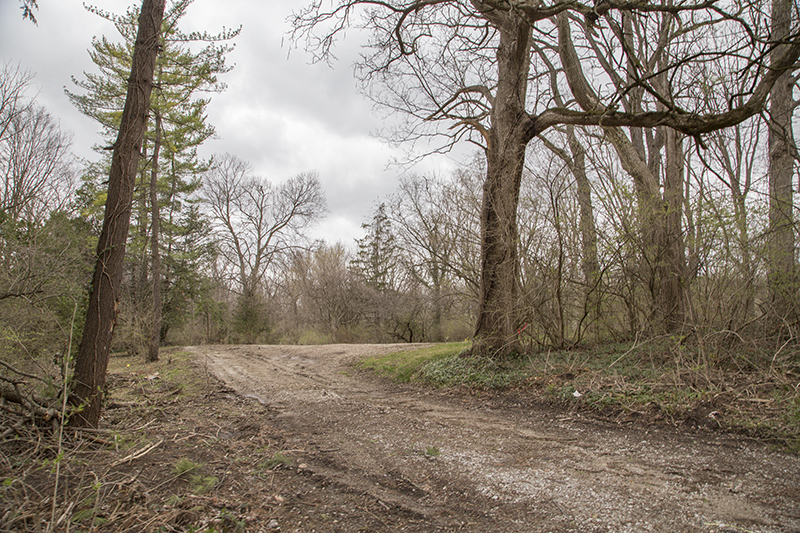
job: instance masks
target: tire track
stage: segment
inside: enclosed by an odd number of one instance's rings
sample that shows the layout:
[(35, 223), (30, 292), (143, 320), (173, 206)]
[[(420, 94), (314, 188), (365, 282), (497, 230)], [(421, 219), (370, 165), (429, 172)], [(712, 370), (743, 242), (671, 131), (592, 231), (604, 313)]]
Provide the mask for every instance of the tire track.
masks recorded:
[(386, 505), (422, 518), (442, 530), (503, 531), (702, 531), (744, 530), (763, 533), (800, 531), (799, 459), (756, 444), (716, 434), (616, 426), (542, 408), (526, 409), (507, 404), (492, 410), (467, 397), (454, 397), (391, 384), (365, 376), (352, 368), (353, 362), (367, 355), (409, 348), (405, 345), (340, 345), (332, 346), (218, 346), (194, 348), (200, 361), (207, 360), (210, 371), (240, 394), (255, 396), (280, 411), (278, 419), (296, 438), (308, 471), (369, 495)]

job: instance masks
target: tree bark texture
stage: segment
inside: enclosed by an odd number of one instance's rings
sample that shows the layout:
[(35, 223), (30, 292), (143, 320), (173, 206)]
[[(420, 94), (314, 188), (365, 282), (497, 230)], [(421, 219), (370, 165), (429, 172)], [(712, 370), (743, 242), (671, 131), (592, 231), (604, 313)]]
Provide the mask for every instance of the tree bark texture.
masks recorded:
[(487, 133), (487, 176), (484, 184), (481, 220), (482, 233), (481, 266), (481, 295), (472, 351), (481, 355), (502, 356), (516, 352), (520, 348), (516, 333), (516, 318), (518, 271), (518, 245), (517, 211), (526, 145), (532, 136), (525, 108), (531, 49), (530, 45), (531, 27), (515, 17), (508, 17), (500, 27), (500, 38), (497, 51), (498, 84), (491, 114), (491, 126)]
[[(792, 114), (794, 105), (792, 96), (793, 82), (790, 69), (785, 69), (771, 91), (768, 119), (769, 181), (769, 233), (768, 282), (773, 309), (779, 322), (787, 318), (791, 320), (794, 313), (795, 289), (795, 276), (792, 178), (794, 142), (792, 130)], [(771, 58), (773, 65), (778, 61), (785, 47), (777, 44), (789, 36), (791, 24), (792, 0), (772, 0), (772, 40), (775, 45)]]
[[(613, 146), (625, 171), (631, 176), (636, 191), (639, 222), (639, 240), (641, 244), (641, 276), (647, 281), (651, 294), (650, 333), (670, 333), (679, 330), (684, 322), (686, 307), (684, 296), (685, 258), (681, 223), (683, 210), (683, 155), (679, 132), (669, 128), (663, 128), (648, 142), (649, 159), (646, 155), (642, 128), (632, 127), (630, 139), (620, 126), (603, 126), (606, 138)], [(585, 78), (572, 41), (568, 17), (563, 13), (558, 17), (559, 51), (570, 88), (580, 106), (587, 111), (605, 110), (599, 99)], [(658, 177), (661, 166), (661, 147), (665, 147), (664, 192), (662, 196)], [(634, 112), (640, 112), (638, 101), (634, 98), (630, 103)]]
[[(139, 192), (139, 198), (137, 204), (136, 222), (138, 231), (138, 240), (140, 244), (141, 251), (133, 262), (132, 283), (132, 299), (135, 305), (146, 300), (149, 270), (146, 252), (147, 248), (146, 244), (147, 240), (148, 201), (147, 197), (149, 180), (146, 167), (140, 169), (138, 186)], [(140, 159), (147, 160), (149, 147), (146, 136), (148, 123), (146, 124), (140, 154)]]
[(663, 203), (665, 211), (659, 215), (660, 220), (659, 273), (657, 281), (660, 285), (659, 296), (654, 303), (657, 321), (655, 326), (667, 333), (679, 332), (685, 325), (688, 302), (685, 297), (686, 259), (682, 222), (684, 199), (684, 157), (680, 133), (672, 129), (665, 129), (665, 162)]
[(119, 134), (114, 146), (103, 226), (98, 244), (96, 261), (83, 335), (77, 356), (70, 401), (78, 409), (70, 418), (70, 425), (96, 427), (100, 419), (103, 390), (113, 334), (117, 316), (119, 293), (123, 275), (123, 263), (130, 222), (133, 195), (139, 157), (148, 115), (156, 57), (159, 50), (159, 33), (165, 7), (165, 0), (143, 0), (124, 110), (122, 115)]
[(151, 362), (157, 361), (159, 357), (159, 348), (161, 337), (162, 309), (161, 292), (162, 274), (159, 244), (160, 240), (160, 214), (158, 198), (158, 184), (159, 160), (161, 147), (162, 127), (161, 116), (155, 115), (155, 134), (150, 186), (150, 199), (152, 220), (151, 225), (151, 238), (152, 304), (152, 319), (147, 360)]

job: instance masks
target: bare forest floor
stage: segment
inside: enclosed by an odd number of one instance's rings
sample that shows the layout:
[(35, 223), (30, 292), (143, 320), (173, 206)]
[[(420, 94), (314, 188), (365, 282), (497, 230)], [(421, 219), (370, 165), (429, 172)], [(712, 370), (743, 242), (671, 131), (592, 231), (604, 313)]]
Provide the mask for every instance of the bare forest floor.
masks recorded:
[(691, 427), (629, 419), (607, 419), (563, 403), (549, 404), (531, 390), (464, 392), (393, 383), (356, 366), (365, 357), (409, 348), (405, 345), (337, 345), (333, 346), (207, 346), (164, 352), (161, 361), (148, 366), (131, 357), (114, 357), (109, 376), (109, 398), (100, 432), (65, 432), (60, 442), (44, 429), (20, 428), (15, 438), (0, 443), (0, 531), (302, 531), (642, 532), (800, 532), (800, 457), (770, 444), (705, 426)]

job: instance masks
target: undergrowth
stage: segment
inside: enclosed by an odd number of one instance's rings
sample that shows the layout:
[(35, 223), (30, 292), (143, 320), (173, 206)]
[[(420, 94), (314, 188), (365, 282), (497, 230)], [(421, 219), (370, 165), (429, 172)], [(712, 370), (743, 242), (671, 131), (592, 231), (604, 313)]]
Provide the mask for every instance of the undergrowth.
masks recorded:
[(683, 424), (742, 433), (800, 453), (800, 351), (783, 348), (779, 353), (745, 346), (723, 347), (686, 342), (685, 338), (667, 337), (640, 343), (612, 344), (591, 348), (532, 353), (500, 361), (464, 355), (468, 344), (453, 343), (370, 358), (362, 362), (362, 367), (373, 369), (383, 375), (402, 382), (412, 381), (437, 387), (464, 388), (475, 390), (509, 390), (551, 403), (556, 402), (570, 409), (587, 410), (620, 422)]
[(361, 362), (360, 367), (373, 370), (379, 374), (393, 379), (399, 382), (409, 382), (419, 371), (421, 366), (434, 363), (445, 358), (449, 358), (454, 354), (463, 353), (471, 344), (467, 342), (451, 343), (438, 344), (419, 349), (396, 352), (369, 357)]
[[(163, 349), (160, 361), (148, 364), (135, 357), (112, 357), (109, 366), (107, 399), (101, 429), (64, 429), (61, 441), (49, 426), (15, 425), (9, 437), (0, 440), (0, 531), (63, 532), (116, 532), (165, 531), (186, 532), (243, 531), (246, 514), (230, 496), (230, 482), (222, 486), (232, 465), (222, 460), (233, 455), (242, 462), (235, 467), (255, 470), (262, 454), (247, 451), (244, 444), (270, 450), (270, 441), (263, 442), (256, 432), (246, 433), (248, 440), (221, 442), (214, 433), (223, 422), (250, 432), (244, 415), (259, 410), (241, 400), (227, 400), (231, 412), (217, 415), (214, 400), (219, 384), (193, 365), (187, 352)], [(210, 428), (206, 426), (206, 418), (219, 420)], [(0, 429), (8, 425), (8, 420), (0, 417)]]

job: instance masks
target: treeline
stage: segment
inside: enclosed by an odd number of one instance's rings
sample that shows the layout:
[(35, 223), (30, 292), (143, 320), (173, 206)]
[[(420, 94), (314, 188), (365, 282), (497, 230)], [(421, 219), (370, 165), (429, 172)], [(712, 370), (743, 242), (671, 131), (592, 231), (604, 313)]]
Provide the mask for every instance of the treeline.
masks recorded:
[[(228, 154), (206, 162), (184, 182), (168, 171), (158, 185), (162, 259), (160, 344), (263, 342), (270, 343), (391, 342), (460, 340), (471, 336), (479, 294), (481, 184), (485, 171), (479, 160), (448, 176), (403, 176), (395, 192), (383, 200), (363, 227), (364, 237), (353, 243), (310, 242), (303, 234), (324, 216), (324, 196), (313, 172), (275, 184), (253, 175), (248, 164)], [(519, 215), (519, 336), (531, 348), (563, 348), (667, 333), (666, 316), (681, 317), (673, 332), (756, 342), (774, 335), (768, 283), (768, 192), (764, 163), (766, 122), (759, 118), (709, 137), (704, 151), (688, 145), (683, 152), (680, 202), (674, 207), (681, 231), (656, 241), (636, 203), (636, 186), (602, 138), (590, 130), (553, 135), (532, 145), (523, 179)], [(4, 178), (1, 225), (3, 353), (64, 353), (68, 338), (79, 339), (81, 314), (102, 212), (102, 166), (91, 165), (83, 171), (70, 154), (69, 139), (46, 111), (25, 97), (29, 76), (7, 64), (0, 85), (4, 95), (1, 160)], [(115, 350), (145, 354), (153, 318), (152, 211), (148, 196), (152, 159), (143, 165), (130, 236)], [(673, 273), (666, 261), (678, 259), (677, 308), (662, 309), (666, 278)], [(794, 335), (796, 324), (785, 315), (785, 335)], [(677, 244), (678, 253), (671, 257), (663, 248)]]
[[(796, 151), (790, 114), (766, 113), (694, 136), (663, 126), (555, 123), (530, 138), (513, 141), (525, 149), (518, 181), (489, 154), (497, 146), (470, 136), (483, 152), (451, 175), (404, 175), (393, 194), (379, 201), (356, 243), (310, 242), (307, 230), (324, 219), (325, 197), (315, 172), (266, 178), (256, 176), (249, 164), (228, 153), (204, 160), (197, 150), (215, 131), (205, 118), (210, 95), (225, 88), (219, 77), (230, 70), (225, 59), (237, 30), (213, 34), (180, 31), (179, 23), (192, 0), (171, 1), (162, 25), (163, 47), (156, 61), (155, 82), (136, 181), (114, 349), (156, 358), (160, 344), (391, 342), (463, 340), (491, 321), (492, 340), (514, 348), (557, 349), (659, 336), (779, 346), (796, 338), (798, 325), (797, 216), (791, 189)], [(77, 108), (100, 123), (106, 139), (96, 163), (76, 162), (60, 124), (33, 100), (30, 75), (8, 63), (0, 73), (0, 323), (2, 359), (59, 365), (78, 342), (105, 201), (109, 150), (119, 127), (136, 31), (137, 12), (133, 8), (121, 16), (94, 10), (115, 24), (123, 42), (95, 38), (90, 53), (100, 73), (84, 75), (67, 94)], [(531, 45), (530, 58), (541, 62), (548, 103), (568, 105), (568, 94), (590, 90), (576, 67), (568, 71), (547, 62), (576, 62), (569, 19), (550, 29), (561, 37), (558, 50)], [(742, 103), (747, 88), (725, 74), (712, 92), (713, 75), (700, 69), (695, 85), (683, 80), (681, 98), (712, 116), (723, 100)], [(644, 86), (626, 86), (617, 78), (625, 104), (649, 121)], [(473, 87), (457, 94), (474, 114), (475, 132), (490, 115), (466, 94), (473, 90), (493, 106), (497, 101)], [(477, 28), (454, 25), (447, 46), (465, 39)], [(670, 42), (651, 43), (641, 27), (634, 41), (662, 53)], [(655, 25), (665, 36), (677, 26), (666, 7), (663, 21)], [(514, 186), (492, 196), (493, 179), (500, 175)], [(684, 116), (673, 109), (663, 116), (681, 126)], [(655, 79), (690, 60), (665, 65)], [(581, 40), (595, 42), (591, 26)], [(524, 89), (531, 102), (539, 86)], [(422, 33), (432, 22), (414, 21)], [(604, 76), (613, 76), (613, 66), (606, 63)], [(435, 113), (443, 112), (430, 94)]]
[[(363, 227), (364, 237), (353, 243), (312, 242), (303, 235), (324, 217), (324, 197), (315, 173), (306, 173), (275, 184), (253, 175), (249, 165), (228, 153), (190, 167), (181, 179), (177, 157), (169, 149), (157, 189), (161, 233), (158, 244), (162, 263), (160, 282), (162, 311), (160, 344), (253, 343), (403, 342), (461, 340), (471, 336), (479, 299), (481, 185), (486, 171), (479, 159), (450, 175), (404, 176), (393, 194), (381, 201)], [(703, 150), (685, 140), (675, 209), (676, 233), (656, 238), (637, 201), (637, 183), (622, 169), (614, 151), (595, 130), (572, 129), (543, 138), (530, 146), (520, 194), (518, 335), (531, 349), (562, 348), (664, 334), (697, 335), (716, 340), (758, 342), (774, 337), (774, 322), (768, 283), (769, 195), (765, 164), (766, 122), (759, 116), (735, 128), (710, 135)], [(102, 211), (102, 164), (82, 168), (70, 155), (69, 139), (47, 112), (26, 97), (30, 76), (5, 64), (1, 86), (4, 96), (1, 163), (5, 178), (2, 199), (2, 309), (4, 354), (64, 353), (79, 336), (81, 318)], [(143, 163), (127, 253), (125, 284), (115, 339), (115, 350), (146, 354), (152, 318), (153, 284), (151, 158)], [(796, 324), (786, 313), (784, 335), (794, 336)], [(679, 292), (668, 300), (663, 293), (673, 281)], [(674, 308), (662, 308), (665, 301), (677, 302)]]

